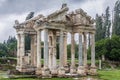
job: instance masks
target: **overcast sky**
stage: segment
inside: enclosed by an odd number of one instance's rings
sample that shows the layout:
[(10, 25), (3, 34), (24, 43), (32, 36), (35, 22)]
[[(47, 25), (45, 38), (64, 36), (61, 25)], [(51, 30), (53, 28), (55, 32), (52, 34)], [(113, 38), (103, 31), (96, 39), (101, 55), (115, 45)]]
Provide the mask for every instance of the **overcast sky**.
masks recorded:
[(14, 23), (14, 19), (15, 21), (16, 19), (20, 21), (21, 22), (23, 22), (25, 19), (28, 13), (32, 11), (35, 12), (35, 15), (43, 13), (41, 14), (46, 15), (47, 15), (51, 13), (52, 12), (53, 12), (58, 9), (61, 8), (62, 3), (67, 3), (67, 4), (70, 9), (70, 11), (80, 8), (84, 9), (84, 11), (86, 11), (90, 16), (95, 17), (96, 13), (100, 14), (104, 13), (105, 10), (107, 6), (110, 6), (110, 9), (113, 10), (113, 7), (115, 3), (118, 0), (0, 0), (0, 42), (2, 42), (7, 39), (9, 35), (14, 36), (16, 35), (15, 29), (13, 27)]

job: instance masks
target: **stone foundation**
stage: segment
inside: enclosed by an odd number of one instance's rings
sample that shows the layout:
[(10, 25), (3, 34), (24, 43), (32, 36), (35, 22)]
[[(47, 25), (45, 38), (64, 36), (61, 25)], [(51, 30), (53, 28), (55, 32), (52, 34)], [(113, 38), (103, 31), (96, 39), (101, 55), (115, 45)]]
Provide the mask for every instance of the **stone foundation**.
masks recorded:
[(88, 74), (86, 74), (84, 66), (79, 66), (77, 71), (78, 75), (82, 76), (86, 76)]
[(70, 69), (70, 73), (73, 74), (75, 74), (77, 70), (76, 71), (76, 67), (71, 67)]
[(89, 71), (89, 75), (97, 75), (97, 68), (95, 67), (91, 67)]
[(65, 75), (65, 71), (64, 67), (60, 67), (58, 70), (58, 77), (64, 77)]
[(51, 78), (52, 77), (50, 73), (50, 69), (48, 68), (43, 68), (42, 71), (42, 78)]
[(36, 70), (36, 67), (32, 67), (31, 65), (31, 67), (21, 66), (17, 66), (16, 69), (17, 70), (21, 72), (32, 72)]
[(36, 75), (42, 75), (42, 69), (41, 68), (37, 68), (36, 73)]

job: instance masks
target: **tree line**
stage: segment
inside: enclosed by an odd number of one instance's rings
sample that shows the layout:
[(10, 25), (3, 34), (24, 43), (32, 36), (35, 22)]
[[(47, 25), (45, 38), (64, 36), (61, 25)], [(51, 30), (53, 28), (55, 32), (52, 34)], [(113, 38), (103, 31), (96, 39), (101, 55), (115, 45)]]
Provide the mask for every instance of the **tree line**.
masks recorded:
[(95, 38), (96, 44), (96, 54), (97, 58), (100, 57), (98, 58), (102, 58), (102, 60), (105, 60), (105, 58), (109, 60), (119, 61), (120, 60), (119, 55), (120, 57), (120, 48), (119, 50), (120, 46), (120, 2), (119, 0), (117, 1), (116, 2), (114, 6), (114, 10), (112, 10), (112, 15), (110, 15), (110, 9), (108, 5), (107, 9), (106, 7), (105, 14), (101, 14), (101, 15), (96, 14), (96, 20), (95, 18), (96, 24), (96, 34)]

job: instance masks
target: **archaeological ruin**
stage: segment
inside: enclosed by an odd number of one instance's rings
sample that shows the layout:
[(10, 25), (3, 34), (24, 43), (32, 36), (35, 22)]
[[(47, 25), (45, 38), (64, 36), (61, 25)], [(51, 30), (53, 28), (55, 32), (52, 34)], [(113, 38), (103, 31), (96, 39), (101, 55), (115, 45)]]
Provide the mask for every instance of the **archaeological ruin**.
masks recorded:
[[(61, 8), (58, 10), (47, 16), (45, 16), (41, 14), (37, 16), (27, 20), (21, 23), (20, 24), (18, 20), (15, 20), (15, 23), (14, 28), (16, 29), (17, 35), (17, 64), (16, 69), (21, 72), (30, 72), (35, 71), (37, 76), (47, 77), (58, 76), (63, 77), (67, 75), (68, 74), (72, 75), (74, 74), (82, 76), (82, 75), (86, 75), (91, 74), (89, 75), (94, 75), (96, 74), (95, 57), (95, 30), (96, 30), (95, 26), (94, 21), (91, 17), (87, 15), (88, 14), (81, 9), (78, 9), (74, 11), (70, 12), (68, 12), (69, 8), (68, 9), (67, 4), (63, 4)], [(70, 59), (71, 61), (68, 67), (67, 59), (68, 61), (67, 54), (67, 34), (70, 33), (71, 37), (71, 57)], [(87, 45), (88, 41), (90, 42), (91, 60), (91, 64), (92, 65), (88, 66), (87, 61)], [(31, 47), (29, 51), (26, 51), (25, 48), (25, 42), (26, 44), (25, 37), (28, 34), (31, 40), (29, 45)], [(76, 44), (75, 40), (75, 36), (76, 32), (78, 35), (78, 58), (75, 58), (75, 44)], [(58, 44), (59, 42), (59, 60), (56, 58), (57, 54), (56, 44)], [(41, 44), (42, 40), (41, 41), (42, 37), (43, 37), (44, 44)], [(44, 48), (43, 55), (43, 59), (42, 56), (42, 48)], [(90, 35), (90, 40), (87, 39), (88, 35)], [(78, 61), (77, 66), (75, 59), (79, 60)], [(42, 34), (43, 31), (43, 35)]]

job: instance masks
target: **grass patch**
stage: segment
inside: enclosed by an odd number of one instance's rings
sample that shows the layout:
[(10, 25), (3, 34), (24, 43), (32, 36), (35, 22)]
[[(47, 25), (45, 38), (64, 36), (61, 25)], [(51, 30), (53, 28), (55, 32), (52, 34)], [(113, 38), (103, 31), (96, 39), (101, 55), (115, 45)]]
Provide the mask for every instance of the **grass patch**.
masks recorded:
[(120, 80), (120, 70), (100, 70), (98, 71), (99, 77), (100, 79), (105, 80)]

